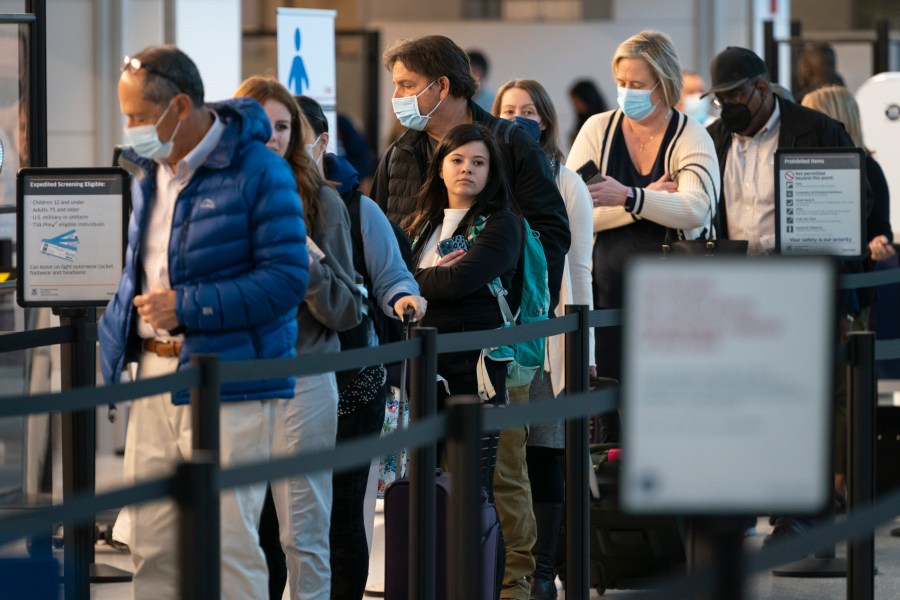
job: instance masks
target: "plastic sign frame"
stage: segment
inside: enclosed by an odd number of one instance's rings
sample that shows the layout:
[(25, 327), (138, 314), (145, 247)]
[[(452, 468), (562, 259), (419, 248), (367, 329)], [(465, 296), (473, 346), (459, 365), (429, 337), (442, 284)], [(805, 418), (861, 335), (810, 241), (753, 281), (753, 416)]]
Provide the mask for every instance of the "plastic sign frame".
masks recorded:
[(622, 396), (623, 426), (623, 469), (620, 501), (625, 511), (642, 514), (720, 515), (815, 514), (834, 500), (831, 462), (836, 330), (837, 261), (830, 257), (762, 257), (753, 259), (724, 257), (677, 257), (662, 261), (654, 257), (636, 257), (625, 272)]
[(857, 260), (865, 257), (867, 251), (865, 202), (866, 198), (865, 151), (860, 148), (778, 149), (775, 154), (775, 216), (776, 252), (783, 256), (803, 256), (826, 255), (845, 260)]
[(16, 207), (17, 303), (22, 307), (78, 307), (105, 306), (116, 291), (124, 267), (130, 202), (130, 175), (119, 167), (73, 168), (34, 168), (21, 168), (17, 175), (17, 203)]

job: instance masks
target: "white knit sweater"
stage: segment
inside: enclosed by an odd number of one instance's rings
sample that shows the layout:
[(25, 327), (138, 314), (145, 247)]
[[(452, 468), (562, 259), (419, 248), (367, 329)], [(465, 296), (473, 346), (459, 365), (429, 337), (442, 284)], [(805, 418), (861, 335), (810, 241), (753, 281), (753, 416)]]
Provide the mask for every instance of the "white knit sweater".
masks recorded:
[[(675, 110), (678, 121), (673, 141), (664, 149), (666, 172), (674, 175), (679, 188), (673, 193), (638, 189), (634, 211), (629, 213), (622, 207), (597, 207), (593, 209), (594, 232), (629, 225), (639, 219), (648, 219), (661, 225), (683, 231), (685, 239), (694, 239), (708, 226), (720, 191), (720, 173), (713, 141), (703, 126)], [(606, 175), (614, 132), (623, 116), (619, 109), (591, 116), (578, 133), (565, 165), (574, 171), (591, 159), (598, 164), (601, 172)]]
[[(571, 236), (571, 243), (566, 258), (556, 315), (564, 316), (566, 304), (586, 305), (593, 310), (592, 278), (591, 274), (592, 240), (591, 218), (592, 202), (586, 186), (579, 176), (561, 164), (557, 179), (557, 185), (564, 200), (568, 217)], [(545, 368), (550, 374), (554, 395), (558, 395), (565, 386), (564, 359), (564, 334), (548, 338)], [(592, 327), (589, 332), (589, 365), (595, 365), (595, 340)]]

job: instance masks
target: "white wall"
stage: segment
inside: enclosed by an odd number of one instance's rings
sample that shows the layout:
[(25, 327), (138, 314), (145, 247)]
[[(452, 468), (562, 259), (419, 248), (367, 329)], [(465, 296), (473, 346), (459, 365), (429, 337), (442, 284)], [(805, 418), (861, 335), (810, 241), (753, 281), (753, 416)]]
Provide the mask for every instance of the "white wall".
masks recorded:
[(149, 45), (165, 43), (168, 38), (180, 46), (198, 64), (209, 99), (216, 100), (231, 96), (241, 79), (241, 0), (174, 0), (175, 13), (169, 16), (176, 27), (168, 32), (166, 9), (169, 0), (47, 0), (48, 166), (100, 166), (110, 164), (113, 146), (122, 142), (122, 118), (119, 112), (116, 88), (123, 55), (135, 53)]
[(95, 133), (97, 126), (94, 109), (97, 91), (94, 85), (93, 35), (84, 34), (93, 31), (93, 0), (50, 0), (47, 4), (47, 82), (48, 122), (48, 166), (56, 167), (79, 166), (93, 166), (95, 162)]
[(174, 42), (195, 62), (202, 76), (207, 101), (215, 101), (230, 98), (242, 80), (241, 75), (241, 0), (179, 0), (176, 6)]

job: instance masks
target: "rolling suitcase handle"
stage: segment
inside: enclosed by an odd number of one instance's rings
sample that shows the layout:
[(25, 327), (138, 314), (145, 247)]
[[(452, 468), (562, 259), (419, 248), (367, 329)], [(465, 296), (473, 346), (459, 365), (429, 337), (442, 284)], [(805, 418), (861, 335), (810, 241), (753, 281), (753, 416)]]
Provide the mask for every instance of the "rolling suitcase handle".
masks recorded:
[[(403, 429), (405, 407), (408, 407), (408, 375), (409, 359), (405, 359), (401, 361), (400, 374), (400, 394), (398, 410), (398, 429)], [(408, 306), (404, 311), (402, 322), (403, 322), (403, 341), (409, 340), (412, 326), (412, 317), (415, 311)]]

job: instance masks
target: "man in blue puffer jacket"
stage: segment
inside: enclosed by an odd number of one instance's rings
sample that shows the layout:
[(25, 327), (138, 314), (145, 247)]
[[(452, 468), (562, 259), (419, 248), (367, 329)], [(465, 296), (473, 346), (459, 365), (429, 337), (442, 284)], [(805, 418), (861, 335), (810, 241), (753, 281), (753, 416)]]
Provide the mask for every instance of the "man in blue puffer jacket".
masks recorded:
[[(138, 378), (158, 377), (186, 366), (192, 353), (217, 353), (223, 361), (293, 356), (297, 333), (296, 310), (306, 290), (309, 263), (301, 207), (292, 173), (284, 160), (265, 146), (272, 130), (265, 114), (256, 102), (245, 98), (204, 106), (202, 79), (192, 60), (174, 46), (155, 46), (127, 59), (118, 86), (120, 107), (127, 120), (125, 134), (132, 147), (121, 156), (135, 175), (125, 271), (99, 326), (102, 369), (106, 383), (117, 383), (126, 362), (138, 362)], [(176, 464), (190, 456), (191, 428), (187, 389), (135, 401), (131, 410), (126, 441), (125, 476), (127, 483), (172, 473)], [(221, 494), (223, 598), (266, 598), (267, 573), (256, 530), (266, 488), (263, 483)], [(223, 466), (267, 459), (271, 443), (271, 399), (293, 397), (294, 378), (234, 382), (222, 386), (220, 459)], [(135, 571), (133, 580), (134, 598), (176, 598), (178, 590), (177, 510), (169, 500), (132, 507), (129, 539)]]

